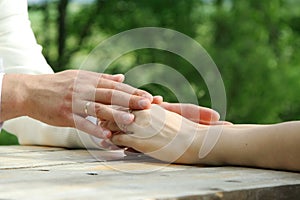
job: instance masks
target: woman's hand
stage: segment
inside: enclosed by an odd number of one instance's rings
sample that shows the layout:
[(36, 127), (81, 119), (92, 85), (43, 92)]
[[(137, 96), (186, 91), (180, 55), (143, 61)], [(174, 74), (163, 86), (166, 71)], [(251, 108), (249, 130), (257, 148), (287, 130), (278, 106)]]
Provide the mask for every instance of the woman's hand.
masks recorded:
[[(176, 113), (167, 111), (156, 105), (153, 105), (149, 110), (145, 110), (133, 112), (136, 117), (135, 122), (128, 126), (120, 126), (124, 133), (120, 133), (112, 136), (111, 141), (115, 144), (121, 146), (129, 147), (155, 158), (163, 161), (187, 164), (195, 164), (197, 163), (215, 165), (230, 165), (247, 166), (300, 171), (300, 163), (299, 156), (300, 150), (299, 145), (300, 133), (299, 135), (300, 125), (299, 121), (268, 125), (247, 125), (211, 126), (198, 124), (184, 118)], [(113, 130), (119, 130), (115, 123), (106, 124)]]
[[(151, 109), (132, 112), (135, 116), (135, 122), (126, 127), (125, 133), (113, 134), (111, 139), (114, 144), (121, 146), (130, 147), (157, 159), (169, 162), (186, 163), (195, 163), (199, 162), (199, 151), (205, 134), (208, 130), (208, 126), (198, 124), (187, 119), (174, 112), (168, 111), (157, 105), (152, 105)], [(111, 129), (117, 131), (119, 130), (118, 125), (114, 123), (107, 123), (106, 126)], [(119, 125), (123, 130), (126, 126)]]
[(105, 137), (110, 135), (109, 131), (105, 130), (106, 135), (103, 134), (103, 129), (85, 119), (89, 115), (104, 120), (109, 120), (124, 124), (131, 124), (135, 117), (129, 113), (113, 109), (110, 105), (117, 105), (137, 110), (149, 108), (153, 99), (152, 95), (142, 90), (137, 89), (125, 84), (121, 83), (124, 79), (124, 75), (111, 75), (101, 74), (87, 71), (71, 70), (55, 73), (57, 74), (41, 75), (9, 74), (5, 75), (3, 81), (1, 113), (1, 121), (25, 115), (55, 126), (75, 127), (81, 130), (98, 137)]

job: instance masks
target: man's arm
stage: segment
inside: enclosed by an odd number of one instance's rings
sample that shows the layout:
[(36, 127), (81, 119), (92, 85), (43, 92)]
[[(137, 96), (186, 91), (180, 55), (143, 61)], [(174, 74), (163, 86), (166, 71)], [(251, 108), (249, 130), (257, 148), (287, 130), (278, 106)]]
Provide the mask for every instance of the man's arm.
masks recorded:
[[(6, 74), (3, 81), (1, 121), (5, 121), (4, 128), (10, 132), (17, 135), (21, 144), (33, 144), (72, 147), (73, 143), (63, 143), (62, 141), (68, 142), (67, 140), (63, 140), (62, 137), (73, 138), (77, 135), (77, 130), (69, 128), (53, 127), (27, 117), (9, 120), (9, 119), (20, 116), (30, 116), (53, 125), (68, 126), (75, 127), (74, 120), (71, 110), (73, 106), (69, 98), (61, 102), (56, 101), (62, 100), (65, 94), (69, 93), (71, 99), (70, 90), (75, 84), (73, 82), (77, 75), (69, 71), (62, 74), (50, 75), (41, 75), (35, 76), (31, 74), (53, 74), (52, 70), (47, 63), (41, 53), (41, 48), (37, 43), (31, 29), (27, 11), (27, 1), (11, 0), (0, 0), (0, 56), (3, 60), (3, 70)], [(84, 119), (87, 102), (78, 101), (73, 105), (76, 110), (74, 115), (77, 119), (77, 127), (92, 134), (99, 136), (101, 129), (97, 126)], [(89, 83), (96, 86), (98, 81), (109, 78), (110, 77), (88, 77)], [(111, 92), (111, 88), (103, 87), (109, 90), (96, 92), (98, 94), (106, 92), (106, 98)], [(94, 114), (95, 105), (90, 105), (88, 114)], [(95, 94), (96, 88), (89, 88), (91, 94)], [(91, 100), (84, 97), (76, 96), (80, 100)], [(132, 91), (126, 91), (121, 87), (121, 91), (132, 94)], [(112, 100), (108, 98), (106, 99), (99, 99), (100, 102)], [(106, 116), (111, 116), (111, 112), (106, 112)], [(64, 103), (70, 103), (67, 106), (59, 105)], [(60, 136), (61, 131), (66, 135)], [(54, 116), (55, 111), (59, 116)], [(111, 83), (117, 81), (111, 79)], [(82, 95), (87, 95), (87, 93), (82, 93)], [(64, 108), (58, 111), (59, 108)]]
[(105, 137), (100, 126), (94, 124), (85, 119), (88, 115), (99, 119), (116, 121), (119, 123), (129, 124), (133, 121), (134, 116), (127, 112), (114, 110), (108, 105), (113, 104), (134, 109), (145, 109), (149, 107), (153, 97), (148, 93), (144, 91), (136, 89), (128, 85), (112, 80), (115, 76), (111, 75), (104, 75), (97, 73), (86, 71), (70, 70), (54, 74), (46, 75), (31, 75), (17, 74), (4, 76), (2, 90), (1, 121), (21, 116), (28, 116), (51, 125), (70, 127), (74, 127), (93, 135), (101, 138)]

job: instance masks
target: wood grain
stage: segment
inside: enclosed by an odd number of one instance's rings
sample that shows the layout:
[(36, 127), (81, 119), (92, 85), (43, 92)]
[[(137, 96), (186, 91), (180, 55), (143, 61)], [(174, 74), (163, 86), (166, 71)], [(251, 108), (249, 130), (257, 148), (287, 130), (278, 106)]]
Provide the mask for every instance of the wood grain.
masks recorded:
[[(110, 158), (110, 161), (98, 160), (87, 150), (68, 150), (59, 148), (20, 146), (0, 147), (0, 199), (207, 199), (297, 199), (300, 195), (300, 174), (288, 172), (258, 169), (233, 167), (205, 167), (167, 164), (145, 157), (134, 156), (127, 158), (122, 158), (122, 152), (115, 152), (115, 156), (111, 156), (111, 152), (101, 152)], [(93, 151), (92, 154), (101, 153), (100, 151)]]

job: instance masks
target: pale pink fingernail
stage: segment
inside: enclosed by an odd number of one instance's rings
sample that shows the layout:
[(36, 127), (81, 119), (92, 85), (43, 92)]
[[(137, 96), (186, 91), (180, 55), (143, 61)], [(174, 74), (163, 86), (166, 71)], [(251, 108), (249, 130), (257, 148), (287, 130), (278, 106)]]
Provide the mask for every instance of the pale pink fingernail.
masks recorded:
[(149, 106), (150, 103), (149, 100), (145, 99), (141, 99), (143, 100), (139, 100), (138, 105), (139, 103), (140, 108), (144, 108), (148, 106)]
[(122, 82), (125, 80), (125, 76), (122, 74), (116, 74), (112, 76), (117, 77), (119, 77), (119, 81)]
[(217, 121), (218, 120), (220, 119), (220, 115), (217, 111), (213, 110), (213, 111), (217, 117)]
[(134, 117), (134, 115), (132, 114), (126, 113), (122, 115), (122, 119), (124, 124), (129, 124), (133, 121)]
[(163, 97), (161, 96), (154, 96), (155, 101), (159, 103), (163, 102)]
[(107, 138), (109, 138), (111, 134), (112, 133), (108, 130), (104, 130), (103, 133), (103, 135)]

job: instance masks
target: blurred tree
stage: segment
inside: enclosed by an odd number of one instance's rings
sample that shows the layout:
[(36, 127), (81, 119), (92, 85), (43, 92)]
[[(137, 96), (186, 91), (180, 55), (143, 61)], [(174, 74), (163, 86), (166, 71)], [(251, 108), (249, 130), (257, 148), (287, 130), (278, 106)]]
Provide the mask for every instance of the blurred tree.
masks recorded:
[[(200, 42), (212, 56), (220, 69), (225, 83), (228, 101), (228, 120), (241, 123), (256, 122), (266, 123), (299, 118), (299, 108), (298, 104), (299, 94), (295, 91), (299, 90), (299, 73), (300, 19), (299, 2), (295, 0), (287, 0), (262, 1), (252, 0), (247, 1), (227, 0), (194, 0), (188, 1), (182, 0), (176, 1), (118, 0), (96, 0), (91, 3), (81, 4), (76, 4), (66, 0), (50, 1), (36, 9), (31, 9), (31, 15), (36, 33), (40, 42), (44, 47), (46, 58), (56, 71), (78, 66), (82, 60), (100, 41), (119, 32), (138, 27), (151, 26), (170, 28), (184, 33)], [(202, 79), (188, 62), (171, 53), (162, 51), (145, 49), (130, 53), (115, 61), (107, 72), (114, 73), (125, 72), (135, 66), (151, 62), (163, 63), (174, 68), (187, 77), (199, 96), (198, 100), (202, 105), (210, 106), (210, 100), (208, 91)], [(154, 93), (163, 93), (166, 99), (170, 101), (178, 101), (172, 93), (157, 85), (147, 85), (147, 89)], [(38, 11), (40, 17), (33, 17)]]
[[(290, 5), (283, 1), (262, 1), (250, 0), (246, 2), (242, 1), (231, 1), (229, 5), (227, 1), (222, 1), (218, 0), (216, 3), (216, 11), (213, 16), (214, 26), (214, 41), (210, 48), (216, 62), (221, 71), (226, 84), (228, 99), (228, 119), (236, 122), (247, 123), (253, 123), (258, 122), (265, 123), (282, 121), (280, 113), (295, 99), (299, 99), (299, 95), (294, 92), (299, 90), (299, 84), (290, 85), (293, 79), (285, 73), (290, 72), (294, 67), (292, 63), (291, 54), (290, 50), (295, 48), (293, 43), (290, 43), (290, 39), (295, 37), (290, 27), (286, 22), (286, 17), (284, 11), (288, 10)], [(292, 91), (293, 95), (286, 95)], [(294, 119), (300, 118), (298, 114)]]
[(66, 59), (67, 59), (65, 55), (65, 50), (67, 35), (66, 19), (67, 15), (67, 9), (69, 1), (70, 0), (60, 0), (58, 3), (58, 15), (57, 19), (58, 29), (58, 38), (57, 36), (58, 42), (57, 40), (58, 48), (58, 57), (56, 66), (62, 66), (66, 64)]

